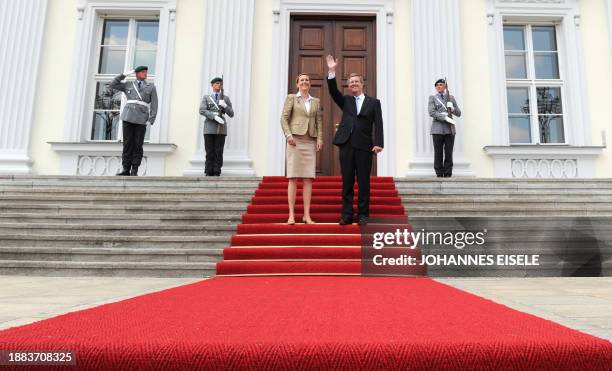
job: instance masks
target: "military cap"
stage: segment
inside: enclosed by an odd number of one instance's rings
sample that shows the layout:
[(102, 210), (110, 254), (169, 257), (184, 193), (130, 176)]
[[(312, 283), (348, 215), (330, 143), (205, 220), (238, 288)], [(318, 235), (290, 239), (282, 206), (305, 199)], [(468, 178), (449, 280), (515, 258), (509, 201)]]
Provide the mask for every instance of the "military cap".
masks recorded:
[(437, 80), (434, 85), (435, 86), (440, 83), (446, 84), (446, 80), (441, 78)]

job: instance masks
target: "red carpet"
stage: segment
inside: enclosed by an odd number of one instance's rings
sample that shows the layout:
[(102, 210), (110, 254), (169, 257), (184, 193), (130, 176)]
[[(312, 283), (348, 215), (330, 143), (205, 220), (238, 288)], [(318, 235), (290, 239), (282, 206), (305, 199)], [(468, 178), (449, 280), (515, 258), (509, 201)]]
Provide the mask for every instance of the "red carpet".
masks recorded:
[[(224, 250), (224, 260), (217, 264), (218, 275), (264, 276), (260, 277), (220, 277), (57, 317), (25, 326), (0, 331), (0, 350), (75, 351), (77, 365), (63, 368), (55, 366), (34, 369), (105, 370), (472, 370), (612, 370), (612, 343), (506, 307), (425, 278), (357, 277), (362, 271), (361, 228), (357, 225), (339, 226), (340, 183), (337, 177), (318, 178), (314, 184), (313, 218), (322, 224), (287, 226), (286, 181), (283, 177), (265, 177), (231, 240), (231, 247)], [(389, 221), (380, 228), (405, 227), (408, 220), (391, 178), (372, 178), (372, 217)], [(425, 268), (414, 268), (412, 275), (425, 275)], [(415, 249), (407, 253), (419, 257), (420, 251)], [(268, 277), (272, 275), (296, 275), (292, 277)]]
[(426, 278), (338, 277), (224, 277), (209, 280), (57, 317), (36, 323), (0, 332), (0, 349), (39, 350), (76, 350), (77, 367), (65, 367), (74, 370), (218, 370), (242, 369), (315, 370), (511, 370), (612, 370), (612, 346), (610, 342), (587, 335), (449, 287)]
[[(361, 229), (358, 225), (338, 226), (341, 209), (341, 178), (337, 176), (317, 177), (313, 183), (313, 194), (311, 208), (311, 217), (319, 224), (307, 225), (300, 223), (303, 215), (302, 183), (298, 181), (298, 196), (296, 204), (296, 225), (287, 225), (288, 211), (287, 190), (288, 182), (285, 177), (268, 176), (263, 178), (242, 219), (243, 224), (238, 225), (237, 234), (232, 237), (230, 247), (224, 250), (224, 260), (217, 263), (217, 276), (250, 275), (357, 275), (363, 273), (362, 258), (362, 240)], [(391, 226), (404, 228), (409, 227), (406, 214), (392, 177), (371, 177), (370, 218), (384, 221), (388, 220)], [(422, 276), (426, 271), (426, 267), (415, 266), (406, 269), (403, 273), (407, 275)], [(416, 249), (407, 254), (420, 258), (420, 250)], [(357, 211), (355, 194), (354, 211)]]

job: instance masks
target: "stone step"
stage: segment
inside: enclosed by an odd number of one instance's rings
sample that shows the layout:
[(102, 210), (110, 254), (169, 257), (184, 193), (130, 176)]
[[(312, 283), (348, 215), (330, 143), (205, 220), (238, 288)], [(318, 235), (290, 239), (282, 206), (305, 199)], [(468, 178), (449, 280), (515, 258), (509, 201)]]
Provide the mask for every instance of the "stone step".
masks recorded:
[(612, 216), (612, 205), (608, 204), (590, 203), (558, 203), (554, 204), (550, 203), (477, 203), (466, 202), (462, 203), (458, 202), (452, 203), (431, 203), (403, 202), (409, 217), (441, 216), (448, 217), (505, 216), (553, 216)]
[(60, 214), (56, 212), (42, 211), (30, 213), (26, 212), (0, 212), (0, 222), (5, 223), (49, 223), (82, 224), (106, 224), (129, 225), (139, 226), (146, 225), (196, 225), (207, 226), (216, 225), (220, 223), (226, 223), (233, 226), (240, 222), (241, 218), (242, 212), (238, 212), (229, 214), (222, 214), (202, 213), (191, 215), (171, 215), (156, 213), (158, 214), (139, 214), (135, 218), (133, 214), (114, 214), (110, 213), (106, 214), (86, 213), (64, 213)]
[[(96, 189), (43, 187), (29, 188), (4, 186), (0, 190), (0, 195), (9, 196), (35, 195), (38, 196), (78, 196), (123, 198), (124, 197), (144, 198), (153, 197), (203, 197), (219, 195), (219, 188), (183, 189), (159, 189), (155, 188), (110, 190), (106, 188)], [(252, 189), (232, 188), (223, 190), (223, 196), (253, 196), (255, 187)]]
[[(144, 236), (230, 236), (236, 233), (236, 226), (232, 224), (188, 225), (144, 224), (140, 225), (128, 224), (97, 224), (75, 223), (71, 224), (55, 223), (0, 223), (0, 235), (13, 234), (28, 234), (34, 231), (48, 235), (61, 235), (72, 234), (81, 235), (102, 234), (106, 236), (129, 236), (133, 235)], [(557, 225), (551, 224), (541, 225), (537, 223), (516, 221), (512, 222), (504, 222), (468, 223), (464, 221), (458, 224), (456, 219), (446, 222), (433, 220), (426, 222), (421, 218), (412, 218), (411, 223), (413, 233), (422, 232), (461, 230), (469, 230), (478, 231), (485, 228), (490, 236), (502, 234), (516, 236), (527, 236), (535, 233), (550, 235), (562, 234), (579, 231), (589, 231), (594, 233), (607, 234), (612, 233), (612, 220), (603, 218), (598, 224), (588, 223), (565, 223)]]
[(435, 210), (427, 209), (411, 210), (408, 217), (429, 217), (433, 216), (446, 217), (456, 217), (458, 218), (469, 217), (549, 217), (564, 216), (569, 217), (612, 216), (612, 211), (604, 211), (579, 209), (561, 210), (554, 208), (550, 208), (535, 210), (487, 210), (465, 209), (441, 210), (433, 208)]
[(26, 235), (20, 234), (12, 234), (0, 235), (0, 246), (5, 247), (101, 247), (112, 248), (116, 247), (121, 248), (187, 248), (217, 248), (221, 249), (229, 246), (230, 236), (211, 236), (207, 235), (199, 236), (117, 236), (95, 235), (55, 235), (47, 234), (31, 233)]
[(485, 218), (479, 217), (465, 217), (461, 218), (432, 216), (430, 217), (415, 217), (411, 218), (411, 223), (413, 227), (444, 228), (448, 226), (463, 227), (469, 227), (475, 225), (486, 225), (490, 228), (501, 228), (511, 230), (517, 230), (526, 228), (531, 229), (537, 229), (542, 228), (551, 229), (579, 227), (590, 227), (595, 226), (612, 228), (612, 219), (609, 217), (552, 217), (546, 219), (527, 217), (489, 217)]
[(5, 223), (0, 221), (0, 235), (13, 234), (23, 234), (36, 233), (48, 235), (66, 235), (64, 234), (79, 235), (103, 234), (106, 236), (131, 236), (135, 235), (144, 236), (230, 236), (235, 233), (236, 229), (235, 225), (229, 224), (201, 225), (185, 225), (145, 224), (141, 225), (127, 224), (89, 224), (83, 223), (79, 224), (51, 223)]
[(217, 194), (203, 197), (198, 196), (166, 197), (104, 197), (82, 196), (64, 196), (60, 195), (44, 196), (0, 196), (0, 204), (5, 206), (12, 205), (32, 206), (39, 205), (58, 205), (59, 202), (62, 206), (73, 205), (98, 205), (102, 206), (107, 205), (146, 206), (162, 207), (183, 206), (199, 206), (222, 207), (229, 205), (236, 207), (243, 207), (249, 203), (252, 196), (248, 195), (240, 195), (226, 196)]
[[(64, 194), (87, 195), (111, 195), (120, 196), (128, 194), (133, 195), (176, 195), (199, 194), (205, 195), (218, 193), (218, 187), (176, 188), (152, 187), (129, 188), (113, 187), (84, 187), (46, 186), (26, 187), (8, 184), (0, 187), (0, 194), (12, 194), (35, 193), (53, 194), (57, 193)], [(483, 185), (483, 187), (442, 187), (436, 186), (411, 188), (406, 186), (397, 188), (400, 195), (413, 193), (418, 194), (483, 194), (537, 194), (563, 194), (574, 193), (583, 195), (596, 194), (612, 194), (612, 189), (604, 187), (600, 188), (596, 187), (576, 188), (560, 187), (520, 188), (516, 187), (504, 188)], [(253, 194), (258, 185), (254, 184), (252, 188), (230, 188), (224, 189), (224, 194)]]
[(158, 179), (145, 177), (139, 178), (127, 178), (123, 180), (115, 178), (97, 177), (76, 177), (74, 178), (46, 178), (26, 179), (28, 178), (6, 179), (0, 178), (0, 189), (5, 186), (18, 187), (50, 187), (73, 188), (112, 189), (124, 188), (129, 189), (163, 188), (168, 189), (192, 189), (213, 188), (230, 189), (234, 188), (239, 189), (243, 189), (248, 188), (255, 189), (258, 185), (260, 181), (256, 179), (237, 179), (233, 180), (225, 179), (214, 180), (200, 179), (187, 179), (160, 178)]
[(113, 184), (87, 183), (83, 184), (78, 182), (64, 183), (60, 182), (49, 184), (32, 184), (13, 183), (3, 184), (0, 181), (0, 189), (5, 190), (28, 189), (45, 190), (52, 190), (60, 187), (68, 191), (78, 192), (84, 190), (98, 192), (107, 192), (118, 193), (124, 190), (131, 190), (141, 192), (167, 192), (170, 190), (180, 191), (185, 193), (190, 192), (207, 192), (217, 190), (221, 190), (229, 192), (238, 192), (253, 191), (257, 188), (258, 184), (243, 184), (239, 183), (229, 184), (205, 184), (201, 185), (195, 184), (174, 184), (170, 183), (148, 184), (132, 184), (128, 185), (118, 184)]
[(166, 215), (191, 215), (203, 213), (214, 213), (220, 215), (234, 215), (238, 213), (242, 213), (246, 211), (247, 204), (225, 204), (221, 203), (217, 204), (190, 205), (172, 206), (165, 207), (162, 205), (111, 205), (89, 204), (59, 204), (55, 203), (49, 204), (23, 203), (17, 204), (0, 202), (0, 214), (13, 212), (22, 213), (32, 213), (37, 212), (67, 214), (93, 213), (104, 214), (128, 214), (135, 217), (145, 214), (156, 213)]
[(405, 195), (401, 197), (403, 203), (427, 203), (431, 204), (474, 203), (488, 204), (492, 203), (497, 204), (501, 203), (514, 205), (521, 204), (530, 204), (536, 206), (539, 204), (593, 204), (612, 205), (612, 194), (609, 196), (600, 195), (590, 196), (575, 196), (569, 195), (556, 197), (541, 195), (526, 196), (522, 195), (514, 195), (505, 197), (501, 197), (496, 195), (480, 195), (476, 196), (472, 195), (459, 196), (455, 195), (450, 196), (446, 195), (420, 195), (416, 197), (412, 195)]
[(542, 197), (551, 199), (568, 198), (597, 198), (608, 199), (612, 198), (612, 192), (595, 190), (591, 191), (569, 192), (541, 191), (518, 191), (508, 192), (502, 191), (478, 190), (470, 191), (468, 192), (445, 191), (435, 192), (400, 192), (399, 195), (402, 198), (431, 198), (435, 199), (452, 198), (475, 198), (498, 199), (504, 201), (512, 200), (516, 198), (535, 199)]
[(468, 181), (408, 181), (402, 180), (396, 182), (396, 187), (400, 193), (411, 190), (416, 191), (424, 189), (433, 191), (438, 190), (477, 189), (519, 190), (532, 190), (537, 189), (558, 190), (562, 190), (566, 189), (571, 190), (584, 190), (593, 189), (608, 190), (612, 189), (612, 181), (607, 180), (605, 181), (594, 180), (590, 181), (550, 181), (546, 180), (538, 181), (484, 181), (480, 180)]
[[(229, 176), (223, 175), (219, 177), (191, 176), (152, 176), (130, 177), (104, 176), (85, 176), (63, 175), (8, 175), (4, 174), (0, 176), (0, 180), (28, 180), (32, 181), (51, 180), (59, 181), (76, 180), (90, 180), (120, 182), (161, 181), (184, 182), (229, 182), (261, 181), (262, 177), (250, 176)], [(393, 179), (397, 184), (408, 183), (458, 183), (462, 182), (467, 183), (583, 183), (612, 182), (612, 178), (578, 178), (574, 179), (534, 178), (480, 178), (458, 177), (440, 179), (433, 177), (397, 177)]]
[[(119, 195), (115, 196), (39, 195), (0, 195), (0, 205), (54, 205), (58, 204), (67, 205), (79, 204), (86, 205), (113, 205), (172, 206), (208, 205), (217, 206), (231, 204), (244, 205), (249, 203), (252, 197), (251, 195), (223, 195), (217, 194), (204, 196), (194, 195), (183, 195), (179, 196), (173, 195), (152, 197)], [(584, 195), (580, 196), (571, 194), (563, 195), (547, 195), (539, 194), (525, 195), (521, 194), (511, 195), (489, 195), (485, 194), (473, 195), (451, 195), (445, 194), (435, 195), (429, 194), (423, 195), (419, 194), (401, 195), (402, 202), (435, 203), (470, 202), (495, 203), (531, 203), (535, 202), (542, 203), (603, 203), (612, 204), (612, 193), (609, 195)]]
[(493, 194), (505, 195), (524, 194), (549, 194), (553, 195), (564, 194), (577, 194), (581, 195), (598, 194), (612, 194), (612, 189), (604, 187), (600, 188), (595, 187), (579, 188), (555, 187), (543, 187), (537, 188), (533, 187), (527, 188), (519, 188), (515, 187), (509, 188), (503, 188), (491, 186), (485, 186), (483, 187), (467, 187), (463, 188), (459, 187), (418, 187), (414, 188), (406, 187), (397, 188), (398, 194), (402, 195), (411, 194), (447, 194), (451, 195), (455, 194), (459, 195), (466, 194)]
[(194, 184), (200, 184), (205, 183), (209, 184), (226, 183), (247, 183), (260, 182), (262, 178), (254, 177), (242, 177), (238, 176), (232, 177), (228, 176), (216, 177), (193, 177), (189, 176), (177, 177), (150, 176), (128, 177), (100, 176), (29, 176), (14, 175), (16, 176), (0, 177), (0, 181), (27, 182), (36, 182), (40, 183), (49, 182), (75, 182), (79, 181), (84, 182), (119, 183), (129, 184), (140, 183), (172, 182), (185, 184), (189, 183)]
[(96, 262), (50, 261), (6, 260), (0, 260), (0, 275), (51, 276), (111, 276), (134, 277), (209, 277), (214, 275), (216, 264), (211, 262), (172, 262), (168, 263), (160, 262)]
[(223, 249), (210, 249), (206, 248), (198, 249), (138, 248), (140, 249), (126, 248), (83, 248), (77, 247), (73, 248), (61, 247), (0, 247), (0, 261), (4, 260), (59, 261), (102, 262), (131, 262), (135, 263), (152, 262), (183, 263), (196, 262), (205, 262), (214, 263), (222, 257)]

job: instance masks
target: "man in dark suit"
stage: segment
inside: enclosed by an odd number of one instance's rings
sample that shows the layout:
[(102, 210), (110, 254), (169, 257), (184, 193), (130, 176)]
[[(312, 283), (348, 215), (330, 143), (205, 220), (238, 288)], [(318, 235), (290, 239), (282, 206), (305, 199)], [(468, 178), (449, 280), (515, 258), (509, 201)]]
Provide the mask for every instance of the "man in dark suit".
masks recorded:
[(355, 176), (357, 176), (358, 188), (358, 219), (359, 225), (367, 225), (369, 216), (370, 186), (370, 176), (373, 156), (381, 152), (384, 146), (382, 113), (380, 101), (375, 98), (364, 95), (363, 90), (364, 85), (363, 76), (353, 73), (349, 75), (348, 85), (351, 95), (344, 95), (338, 90), (335, 72), (338, 61), (328, 54), (327, 61), (329, 70), (327, 82), (330, 94), (334, 101), (342, 110), (342, 120), (333, 139), (333, 144), (338, 146), (342, 177), (342, 213), (339, 225), (353, 224), (353, 204)]

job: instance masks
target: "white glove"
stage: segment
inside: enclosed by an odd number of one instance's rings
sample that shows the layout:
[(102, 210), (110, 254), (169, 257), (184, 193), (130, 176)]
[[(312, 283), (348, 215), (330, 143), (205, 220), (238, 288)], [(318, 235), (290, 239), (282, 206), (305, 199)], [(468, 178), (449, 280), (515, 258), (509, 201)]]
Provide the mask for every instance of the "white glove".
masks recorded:
[(149, 121), (146, 121), (145, 125), (151, 125), (153, 124)]
[(220, 117), (221, 116), (215, 115), (214, 119), (217, 123), (222, 124), (224, 124), (225, 123), (223, 119)]
[(135, 70), (132, 69), (132, 70), (127, 71), (123, 73), (124, 76), (128, 76), (135, 73)]
[(219, 103), (217, 104), (223, 108), (227, 108), (227, 105), (224, 100), (219, 100), (218, 102)]
[(450, 108), (453, 112), (454, 110), (454, 104), (451, 102), (447, 102), (447, 108)]
[(447, 116), (445, 117), (445, 121), (453, 125), (455, 125), (455, 120), (454, 120), (451, 118)]

